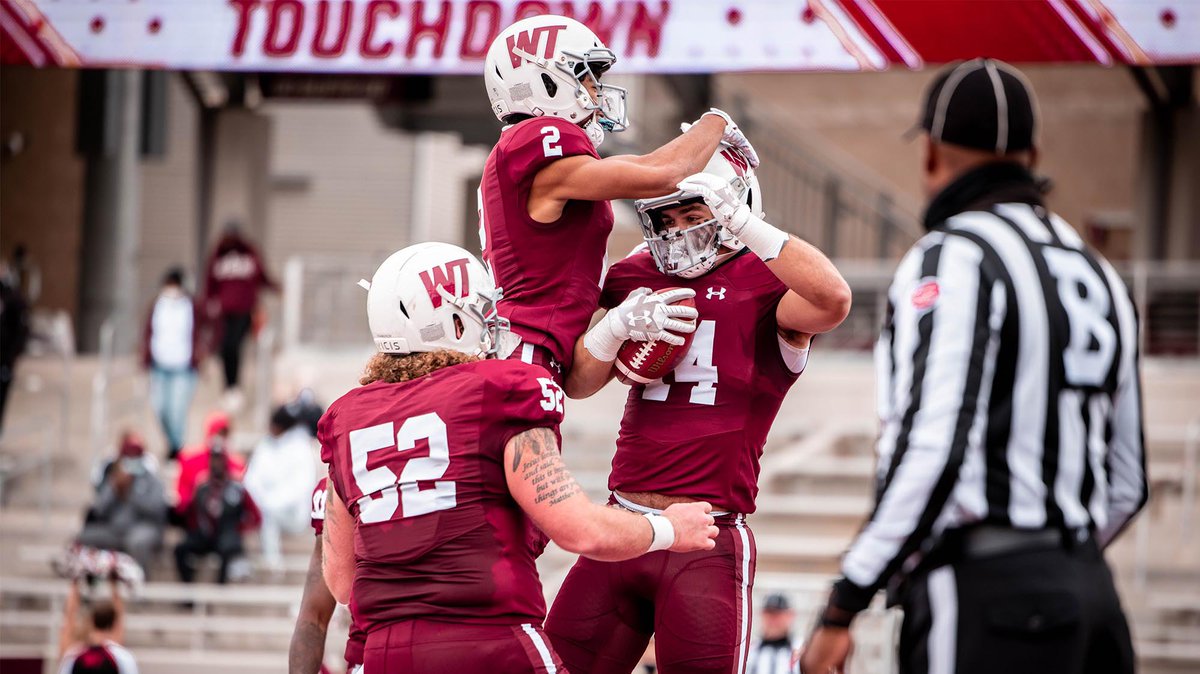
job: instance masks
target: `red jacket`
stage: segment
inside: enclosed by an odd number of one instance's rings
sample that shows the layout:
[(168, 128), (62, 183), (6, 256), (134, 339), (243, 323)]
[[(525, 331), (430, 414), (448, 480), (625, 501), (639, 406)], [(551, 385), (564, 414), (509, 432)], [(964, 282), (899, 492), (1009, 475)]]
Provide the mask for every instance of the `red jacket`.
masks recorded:
[(259, 254), (253, 246), (235, 233), (225, 235), (218, 244), (207, 265), (204, 298), (205, 305), (217, 304), (219, 315), (252, 313), (257, 305), (259, 290), (264, 287), (278, 291), (278, 286), (267, 274)]
[[(179, 470), (176, 486), (176, 511), (184, 516), (188, 513), (196, 488), (208, 478), (209, 471), (210, 445), (213, 436), (228, 426), (228, 417), (224, 413), (216, 412), (207, 417), (204, 440), (201, 444), (185, 447), (178, 456)], [(228, 452), (230, 478), (240, 481), (245, 471), (245, 461), (238, 453)]]

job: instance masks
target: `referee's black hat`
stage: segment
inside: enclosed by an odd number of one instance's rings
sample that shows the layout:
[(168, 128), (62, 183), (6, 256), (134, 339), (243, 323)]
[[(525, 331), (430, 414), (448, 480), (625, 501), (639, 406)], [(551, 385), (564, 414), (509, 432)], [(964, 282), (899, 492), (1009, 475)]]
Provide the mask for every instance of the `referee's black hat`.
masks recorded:
[(927, 89), (919, 127), (928, 132), (934, 141), (1003, 154), (1031, 149), (1034, 145), (1036, 125), (1036, 102), (1032, 88), (1020, 72), (1008, 64), (991, 59), (980, 58), (955, 64), (942, 70)]

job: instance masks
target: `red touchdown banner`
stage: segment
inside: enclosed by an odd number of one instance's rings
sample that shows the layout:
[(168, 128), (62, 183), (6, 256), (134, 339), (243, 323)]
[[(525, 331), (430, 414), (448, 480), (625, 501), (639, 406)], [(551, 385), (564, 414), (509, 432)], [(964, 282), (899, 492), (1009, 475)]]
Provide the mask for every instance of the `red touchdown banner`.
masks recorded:
[(523, 17), (549, 13), (571, 16), (589, 25), (619, 56), (622, 73), (698, 73), (767, 70), (878, 70), (894, 67), (910, 68), (985, 55), (1015, 62), (1088, 62), (1102, 65), (1200, 63), (1200, 0), (297, 0), (0, 0), (0, 63), (46, 67), (131, 67), (218, 70), (439, 74), (479, 74), (487, 46), (502, 28)]

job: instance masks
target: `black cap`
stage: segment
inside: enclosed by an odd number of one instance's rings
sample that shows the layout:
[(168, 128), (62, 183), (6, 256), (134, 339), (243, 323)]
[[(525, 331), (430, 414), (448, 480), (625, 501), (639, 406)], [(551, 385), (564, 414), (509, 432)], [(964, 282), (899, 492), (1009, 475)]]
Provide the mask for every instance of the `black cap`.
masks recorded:
[(919, 125), (935, 141), (1003, 154), (1031, 149), (1034, 143), (1036, 121), (1034, 92), (1024, 76), (1013, 67), (1000, 61), (981, 58), (947, 67), (938, 74), (926, 92), (922, 117)]
[(776, 593), (769, 595), (765, 598), (762, 609), (764, 611), (786, 611), (791, 609), (790, 603), (785, 595)]

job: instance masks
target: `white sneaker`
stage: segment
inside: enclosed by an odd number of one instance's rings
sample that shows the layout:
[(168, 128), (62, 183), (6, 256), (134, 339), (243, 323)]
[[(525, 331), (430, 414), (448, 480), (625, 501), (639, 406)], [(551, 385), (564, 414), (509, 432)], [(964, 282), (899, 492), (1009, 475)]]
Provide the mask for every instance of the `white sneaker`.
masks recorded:
[(239, 389), (233, 388), (225, 391), (222, 401), (222, 406), (228, 414), (235, 414), (241, 411), (245, 402), (244, 396)]

